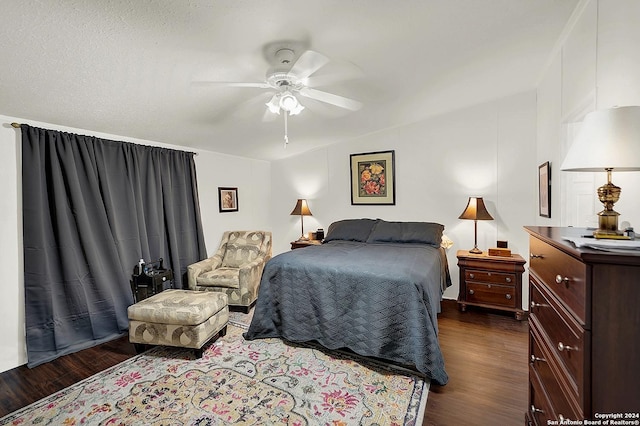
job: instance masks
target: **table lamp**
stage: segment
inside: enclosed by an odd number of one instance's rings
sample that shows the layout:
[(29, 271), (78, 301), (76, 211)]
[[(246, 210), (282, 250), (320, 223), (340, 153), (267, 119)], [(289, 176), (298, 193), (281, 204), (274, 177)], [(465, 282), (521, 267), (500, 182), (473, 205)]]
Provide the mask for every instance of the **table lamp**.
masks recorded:
[(477, 254), (481, 254), (482, 252), (477, 246), (477, 220), (493, 220), (493, 218), (486, 209), (482, 197), (469, 197), (468, 203), (464, 211), (458, 218), (461, 219), (474, 220), (474, 248), (468, 251), (471, 253)]
[(296, 204), (293, 210), (289, 215), (300, 215), (301, 219), (301, 231), (302, 233), (298, 241), (304, 241), (308, 240), (304, 233), (303, 216), (313, 216), (308, 206), (306, 199), (298, 199)]
[(596, 238), (615, 238), (621, 236), (622, 232), (618, 228), (618, 213), (612, 209), (614, 205), (620, 198), (621, 188), (611, 183), (612, 171), (640, 171), (640, 106), (625, 106), (595, 111), (588, 114), (561, 167), (562, 171), (593, 172), (607, 171), (607, 183), (597, 189), (598, 197), (605, 209), (598, 213), (598, 229), (593, 233)]

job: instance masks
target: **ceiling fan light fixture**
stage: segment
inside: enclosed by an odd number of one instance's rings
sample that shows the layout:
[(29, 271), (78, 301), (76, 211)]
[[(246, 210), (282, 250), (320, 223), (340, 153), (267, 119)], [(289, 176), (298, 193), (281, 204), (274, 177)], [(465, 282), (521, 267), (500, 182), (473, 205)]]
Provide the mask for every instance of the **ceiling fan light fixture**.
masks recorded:
[(289, 112), (290, 115), (296, 115), (303, 111), (305, 108), (304, 106), (299, 103), (298, 103), (296, 108), (295, 108), (290, 111)]
[(281, 108), (286, 111), (290, 112), (295, 109), (296, 109), (299, 104), (299, 103), (297, 99), (294, 95), (289, 92), (285, 92), (281, 95), (279, 103), (280, 107)]
[(275, 94), (268, 103), (265, 104), (268, 108), (270, 112), (276, 114), (280, 114), (280, 108), (279, 95)]

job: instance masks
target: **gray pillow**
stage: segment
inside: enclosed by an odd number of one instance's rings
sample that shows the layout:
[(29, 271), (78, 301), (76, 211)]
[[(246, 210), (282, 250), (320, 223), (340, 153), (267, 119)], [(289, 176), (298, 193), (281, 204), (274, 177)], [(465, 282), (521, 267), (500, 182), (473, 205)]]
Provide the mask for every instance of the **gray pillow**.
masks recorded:
[(444, 228), (441, 224), (429, 222), (388, 222), (381, 219), (372, 231), (367, 241), (368, 243), (381, 242), (414, 243), (428, 244), (436, 247), (440, 246)]
[(378, 221), (374, 219), (347, 219), (335, 222), (330, 225), (327, 231), (327, 234), (324, 239), (324, 243), (335, 240), (340, 240), (366, 242), (373, 228)]

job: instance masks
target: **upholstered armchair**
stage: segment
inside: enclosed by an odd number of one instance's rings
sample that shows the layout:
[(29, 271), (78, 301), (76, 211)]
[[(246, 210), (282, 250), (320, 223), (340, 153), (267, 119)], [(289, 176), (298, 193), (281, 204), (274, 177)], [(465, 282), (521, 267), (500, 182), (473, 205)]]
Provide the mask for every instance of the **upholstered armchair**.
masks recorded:
[(227, 293), (228, 298), (228, 304), (232, 306), (242, 306), (247, 313), (257, 298), (262, 272), (266, 263), (272, 257), (272, 232), (258, 231), (228, 231), (223, 234), (220, 246), (215, 254), (209, 258), (188, 266), (187, 272), (189, 289), (201, 291), (215, 291)]

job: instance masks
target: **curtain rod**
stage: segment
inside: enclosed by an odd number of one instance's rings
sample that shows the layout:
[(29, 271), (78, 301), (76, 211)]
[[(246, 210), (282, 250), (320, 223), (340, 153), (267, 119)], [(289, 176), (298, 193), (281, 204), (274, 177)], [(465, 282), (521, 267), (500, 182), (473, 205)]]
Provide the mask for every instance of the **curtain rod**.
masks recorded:
[[(20, 128), (21, 126), (21, 124), (16, 122), (12, 122), (11, 125), (12, 127), (16, 128)], [(198, 152), (183, 151), (196, 155), (194, 156), (198, 156)], [(170, 149), (172, 149), (171, 147)]]

